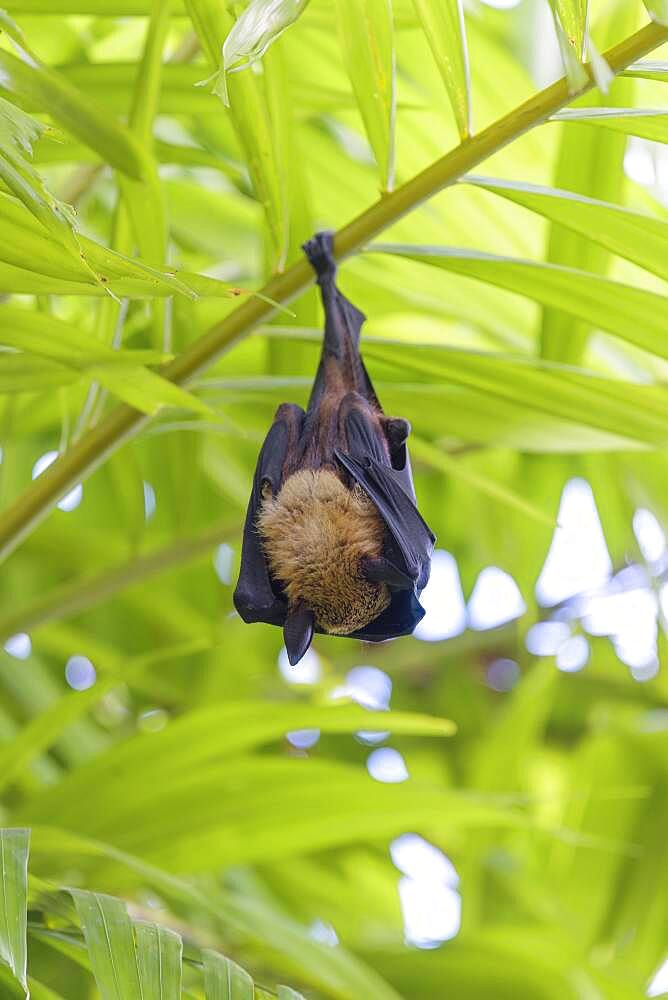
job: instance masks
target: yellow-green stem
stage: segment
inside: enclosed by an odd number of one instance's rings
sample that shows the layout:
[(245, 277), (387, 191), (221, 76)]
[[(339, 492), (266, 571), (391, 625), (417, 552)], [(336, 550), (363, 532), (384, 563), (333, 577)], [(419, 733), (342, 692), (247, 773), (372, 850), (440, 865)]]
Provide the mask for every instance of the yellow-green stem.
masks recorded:
[[(590, 71), (587, 82), (575, 93), (569, 92), (566, 79), (562, 78), (458, 146), (390, 194), (386, 195), (336, 233), (335, 240), (336, 257), (342, 259), (361, 249), (367, 242), (414, 208), (463, 176), (490, 156), (548, 118), (595, 85)], [(143, 427), (149, 418), (124, 404), (111, 412), (108, 417), (47, 469), (0, 517), (0, 560), (6, 558), (43, 519), (62, 496), (101, 465), (108, 456)], [(162, 370), (162, 374), (178, 384), (185, 384), (217, 359), (225, 349), (275, 313), (275, 308), (262, 298), (252, 298), (245, 302)], [(603, 54), (614, 73), (618, 73), (668, 40), (668, 28), (652, 22)], [(312, 272), (305, 259), (300, 259), (267, 283), (261, 291), (263, 295), (280, 304), (286, 304), (311, 284)]]

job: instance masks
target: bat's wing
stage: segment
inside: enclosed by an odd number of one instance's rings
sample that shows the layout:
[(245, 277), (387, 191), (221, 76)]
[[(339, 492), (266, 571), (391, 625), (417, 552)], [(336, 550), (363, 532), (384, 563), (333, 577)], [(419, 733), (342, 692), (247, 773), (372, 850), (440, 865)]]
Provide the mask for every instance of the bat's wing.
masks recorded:
[(378, 509), (387, 526), (390, 537), (386, 546), (385, 557), (403, 574), (409, 578), (417, 591), (421, 591), (427, 583), (435, 538), (410, 497), (402, 486), (402, 474), (370, 457), (362, 461), (337, 451), (337, 460), (364, 490)]
[(279, 408), (261, 450), (256, 467), (244, 529), (240, 573), (233, 599), (236, 608), (243, 620), (248, 623), (260, 621), (276, 625), (283, 625), (287, 614), (287, 603), (284, 597), (272, 587), (271, 581), (257, 528), (257, 520), (263, 497), (263, 489), (270, 488), (273, 496), (278, 493), (284, 479), (286, 464), (298, 445), (305, 413), (299, 406), (292, 404), (282, 404)]
[(395, 589), (391, 586), (391, 604), (380, 616), (355, 635), (371, 641), (377, 641), (412, 632), (425, 613), (417, 598), (428, 580), (435, 537), (417, 509), (408, 453), (404, 443), (399, 449), (390, 449), (394, 465), (388, 464), (385, 451), (376, 424), (362, 405), (350, 409), (346, 419), (347, 452), (336, 451), (337, 461), (363, 489), (378, 509), (387, 527), (388, 533), (384, 555), (387, 560), (405, 580)]
[(350, 634), (348, 638), (355, 638), (370, 642), (380, 642), (406, 635), (411, 635), (426, 613), (413, 590), (394, 591), (391, 596), (391, 602), (384, 612), (362, 629)]

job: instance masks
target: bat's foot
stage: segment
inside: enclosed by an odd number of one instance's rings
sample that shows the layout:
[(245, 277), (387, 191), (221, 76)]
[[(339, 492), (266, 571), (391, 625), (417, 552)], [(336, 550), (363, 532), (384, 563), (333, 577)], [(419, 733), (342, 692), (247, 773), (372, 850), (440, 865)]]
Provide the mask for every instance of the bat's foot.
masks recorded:
[(411, 425), (409, 421), (403, 418), (395, 418), (391, 417), (385, 419), (385, 429), (387, 438), (391, 449), (396, 449), (405, 444), (411, 432)]
[(333, 232), (325, 231), (316, 234), (302, 246), (307, 258), (314, 269), (319, 280), (324, 277), (333, 277), (336, 272), (336, 263), (333, 253)]

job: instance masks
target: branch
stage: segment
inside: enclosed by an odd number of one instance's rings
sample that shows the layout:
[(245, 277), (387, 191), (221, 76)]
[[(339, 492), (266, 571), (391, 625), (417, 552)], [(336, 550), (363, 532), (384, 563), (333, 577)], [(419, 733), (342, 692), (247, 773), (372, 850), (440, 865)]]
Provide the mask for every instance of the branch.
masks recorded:
[[(592, 71), (587, 67), (588, 80), (577, 92), (570, 92), (565, 78), (560, 79), (458, 146), (390, 194), (384, 196), (338, 232), (335, 237), (335, 253), (339, 260), (354, 253), (404, 215), (446, 187), (456, 182), (490, 156), (547, 119), (594, 86)], [(123, 405), (116, 408), (98, 425), (40, 475), (16, 501), (0, 515), (0, 561), (6, 559), (42, 521), (53, 507), (67, 492), (97, 469), (121, 444), (138, 433), (150, 418), (131, 407)], [(246, 301), (162, 370), (161, 375), (183, 386), (214, 362), (231, 345), (274, 315), (277, 309), (266, 300), (255, 297)], [(668, 40), (668, 28), (652, 22), (603, 54), (615, 75)], [(288, 303), (311, 284), (312, 272), (305, 259), (300, 259), (281, 274), (272, 278), (260, 292), (280, 305)]]

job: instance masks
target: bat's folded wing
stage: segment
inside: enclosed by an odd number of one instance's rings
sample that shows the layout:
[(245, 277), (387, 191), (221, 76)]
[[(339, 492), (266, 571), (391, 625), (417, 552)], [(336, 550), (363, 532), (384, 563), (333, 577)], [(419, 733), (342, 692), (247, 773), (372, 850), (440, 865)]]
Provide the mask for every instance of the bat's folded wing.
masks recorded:
[(263, 486), (269, 486), (274, 497), (278, 492), (282, 484), (284, 469), (289, 450), (298, 438), (304, 418), (304, 411), (296, 405), (283, 404), (279, 409), (261, 450), (257, 464), (244, 529), (240, 573), (233, 599), (236, 609), (244, 621), (248, 623), (260, 621), (276, 625), (283, 625), (287, 611), (287, 603), (283, 597), (276, 593), (272, 585), (257, 526), (257, 520), (262, 502)]
[(356, 638), (369, 642), (381, 642), (407, 635), (411, 635), (426, 613), (414, 591), (402, 590), (391, 593), (391, 603), (385, 611), (362, 629), (350, 634), (348, 638)]
[(371, 457), (358, 458), (337, 451), (336, 458), (342, 466), (364, 490), (377, 508), (389, 530), (384, 556), (411, 580), (413, 585), (411, 589), (394, 590), (389, 608), (356, 635), (367, 640), (376, 641), (412, 632), (425, 613), (417, 598), (429, 579), (430, 561), (436, 539), (417, 509), (411, 495), (406, 492), (407, 474), (406, 469), (395, 469)]

